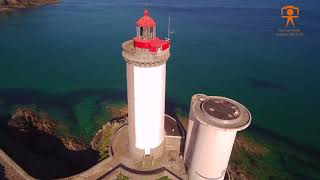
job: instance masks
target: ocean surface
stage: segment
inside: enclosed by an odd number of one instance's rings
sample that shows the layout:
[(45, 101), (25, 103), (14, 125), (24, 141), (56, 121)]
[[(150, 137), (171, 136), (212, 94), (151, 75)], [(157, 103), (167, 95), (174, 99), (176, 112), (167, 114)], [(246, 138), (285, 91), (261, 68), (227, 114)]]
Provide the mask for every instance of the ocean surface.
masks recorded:
[(98, 0), (62, 0), (57, 4), (41, 7), (19, 10), (13, 12), (0, 14), (0, 107), (1, 121), (6, 121), (16, 106), (31, 106), (39, 109), (58, 121), (68, 125), (69, 132), (86, 138), (93, 134), (99, 125), (94, 118), (100, 105), (109, 102), (126, 102), (126, 88), (125, 65), (121, 55), (121, 44), (135, 35), (135, 22), (143, 13), (144, 8), (148, 8), (151, 16), (157, 21), (157, 36), (164, 38), (167, 33), (168, 16), (171, 16), (171, 27), (175, 33), (171, 36), (172, 42), (171, 57), (167, 64), (167, 81), (166, 94), (168, 100), (188, 108), (192, 94), (199, 93), (229, 97), (243, 103), (252, 113), (254, 126), (267, 130), (294, 143), (317, 151), (320, 150), (320, 95), (320, 57), (320, 26), (319, 22), (320, 12), (315, 7), (320, 3), (316, 1), (292, 1), (293, 4), (300, 7), (300, 16), (296, 21), (298, 27), (304, 32), (303, 36), (280, 37), (276, 33), (285, 26), (285, 20), (280, 17), (280, 8), (292, 2), (282, 1), (272, 2), (260, 0), (241, 1), (231, 0), (186, 0), (137, 1), (127, 0), (118, 1)]

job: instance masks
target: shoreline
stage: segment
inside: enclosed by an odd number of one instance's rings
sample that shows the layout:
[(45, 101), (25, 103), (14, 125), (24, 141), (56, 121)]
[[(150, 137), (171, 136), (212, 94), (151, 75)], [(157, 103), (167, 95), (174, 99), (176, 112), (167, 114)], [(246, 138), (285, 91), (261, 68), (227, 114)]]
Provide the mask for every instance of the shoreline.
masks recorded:
[[(106, 122), (106, 120), (115, 120), (126, 114), (125, 92), (121, 91), (105, 90), (86, 90), (61, 94), (52, 94), (42, 93), (32, 90), (2, 90), (0, 88), (0, 95), (3, 95), (2, 106), (4, 110), (0, 119), (3, 119), (2, 123), (11, 117), (10, 110), (22, 107), (29, 107), (57, 122), (60, 130), (56, 132), (58, 136), (70, 134), (83, 140), (91, 136), (95, 136), (97, 132)], [(284, 173), (289, 171), (295, 173), (300, 176), (304, 174), (300, 171), (309, 171), (313, 173), (307, 177), (316, 177), (320, 176), (315, 170), (318, 166), (315, 162), (315, 153), (310, 152), (318, 152), (312, 148), (303, 148), (301, 144), (290, 141), (286, 137), (271, 131), (267, 129), (261, 128), (256, 124), (245, 133), (239, 133), (239, 136), (246, 137), (237, 143), (233, 157), (233, 161), (229, 164), (235, 167), (232, 172), (241, 175), (248, 175), (248, 177), (254, 177), (263, 174), (266, 178), (273, 174), (280, 174), (287, 177), (295, 177), (290, 173)], [(168, 115), (180, 120), (183, 124), (187, 125), (189, 106), (169, 98), (167, 98), (166, 111)], [(255, 164), (266, 171), (250, 171)], [(62, 114), (57, 115), (49, 110), (52, 108), (60, 112), (59, 108), (63, 109)], [(107, 149), (101, 148), (99, 155), (108, 155)], [(299, 169), (290, 165), (295, 163), (300, 161)], [(68, 116), (68, 120), (63, 118)], [(71, 131), (74, 127), (76, 131)], [(103, 140), (103, 144), (108, 142)], [(86, 112), (83, 115), (82, 111)], [(86, 119), (91, 117), (91, 120)]]
[(59, 2), (59, 0), (32, 0), (28, 3), (29, 2), (21, 2), (10, 4), (4, 5), (0, 5), (0, 13), (3, 12), (10, 12), (14, 11), (18, 9), (24, 9), (36, 7), (42, 6), (50, 4), (55, 4)]
[[(233, 152), (232, 157), (230, 160), (230, 166), (233, 174), (237, 176), (242, 176), (251, 179), (255, 176), (257, 172), (253, 172), (249, 171), (247, 167), (252, 167), (255, 165), (262, 167), (268, 167), (265, 173), (269, 174), (281, 174), (287, 177), (295, 177), (290, 174), (285, 174), (283, 170), (276, 170), (269, 165), (264, 159), (268, 158), (267, 159), (271, 158), (271, 162), (278, 164), (279, 167), (286, 168), (291, 168), (274, 158), (272, 157), (280, 154), (281, 158), (287, 151), (289, 157), (291, 158), (286, 161), (290, 162), (295, 159), (304, 162), (312, 164), (314, 163), (314, 160), (310, 160), (311, 157), (317, 157), (313, 153), (307, 152), (299, 147), (286, 141), (280, 140), (282, 139), (267, 131), (253, 126), (249, 133), (240, 133), (237, 138)], [(122, 106), (116, 105), (108, 105), (108, 107), (112, 109), (113, 115), (111, 119), (118, 120), (115, 117), (121, 116), (127, 112), (126, 108)], [(176, 113), (174, 109), (171, 109), (174, 116), (174, 113), (183, 124), (189, 118), (184, 115), (180, 116)], [(103, 150), (102, 156), (104, 154), (108, 155), (109, 149), (100, 149), (100, 154)], [(302, 169), (308, 169), (313, 171), (314, 168), (307, 166), (302, 166)], [(294, 153), (303, 152), (303, 151), (307, 154), (299, 155)], [(99, 129), (96, 135), (100, 133), (100, 129), (107, 129), (103, 127)], [(83, 171), (79, 172), (80, 174), (85, 172), (89, 170), (90, 168)], [(99, 165), (99, 159), (94, 166)], [(290, 151), (286, 150), (290, 149)]]

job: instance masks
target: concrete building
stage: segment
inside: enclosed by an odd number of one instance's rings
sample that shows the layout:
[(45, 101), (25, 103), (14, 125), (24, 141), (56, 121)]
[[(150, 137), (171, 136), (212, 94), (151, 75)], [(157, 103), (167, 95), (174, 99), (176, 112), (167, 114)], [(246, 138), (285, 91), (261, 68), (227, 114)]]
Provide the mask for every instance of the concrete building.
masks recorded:
[(137, 33), (135, 37), (131, 40), (124, 42), (122, 46), (123, 50), (122, 54), (126, 62), (127, 80), (127, 88), (129, 128), (129, 149), (133, 156), (139, 158), (149, 154), (155, 158), (160, 157), (164, 149), (164, 136), (165, 138), (164, 124), (166, 71), (166, 62), (169, 58), (170, 40), (161, 40), (156, 35), (156, 23), (149, 15), (146, 9), (143, 16), (136, 23), (136, 29)]
[(190, 108), (189, 121), (184, 156), (185, 164), (188, 169), (188, 175), (190, 180), (212, 179), (219, 180), (223, 180), (226, 172), (230, 156), (237, 131), (245, 129), (251, 122), (251, 116), (249, 111), (241, 104), (233, 100), (224, 97), (212, 96), (208, 96), (201, 94), (197, 94), (192, 97)]

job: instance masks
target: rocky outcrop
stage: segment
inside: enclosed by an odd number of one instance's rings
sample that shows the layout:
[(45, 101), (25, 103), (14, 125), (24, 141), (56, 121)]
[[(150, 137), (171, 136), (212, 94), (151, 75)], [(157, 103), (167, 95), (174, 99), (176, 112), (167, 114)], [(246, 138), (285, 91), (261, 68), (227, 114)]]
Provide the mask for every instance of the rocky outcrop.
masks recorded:
[[(16, 111), (12, 116), (8, 123), (9, 127), (10, 127), (15, 130), (22, 133), (30, 133), (35, 131), (48, 135), (55, 136), (54, 133), (56, 127), (56, 123), (45, 116), (42, 116), (35, 112), (31, 109), (27, 108), (20, 108), (16, 110)], [(70, 137), (56, 137), (60, 139), (62, 143), (65, 147), (66, 148), (71, 151), (81, 151), (89, 148), (89, 147), (80, 141), (74, 138)]]
[(227, 170), (227, 175), (229, 180), (249, 180), (249, 179), (246, 174), (248, 174), (245, 171), (241, 170), (238, 166), (232, 165), (230, 165)]
[(78, 140), (74, 138), (68, 137), (64, 137), (60, 138), (62, 142), (67, 149), (71, 151), (79, 151), (88, 149), (89, 147), (83, 143)]
[(128, 108), (125, 104), (125, 106), (114, 106), (106, 107), (111, 111), (112, 117), (112, 121), (116, 120), (120, 120), (125, 119), (128, 115)]
[(91, 144), (92, 149), (97, 150), (99, 150), (100, 146), (100, 143), (103, 137), (103, 132), (105, 129), (105, 128), (103, 129), (99, 129), (95, 136), (93, 138), (90, 144)]
[[(8, 154), (11, 157), (30, 175), (39, 179), (55, 179), (74, 175), (86, 170), (96, 164), (100, 158), (99, 153), (91, 148), (90, 146), (83, 143), (79, 140), (68, 135), (62, 137), (56, 136), (56, 131), (57, 125), (47, 115), (43, 115), (29, 108), (18, 108), (13, 114), (6, 127), (1, 129), (7, 131), (4, 133), (7, 137), (1, 137), (1, 140), (4, 139), (6, 145), (4, 149)], [(6, 173), (8, 172), (6, 167)]]
[(0, 12), (3, 11), (9, 11), (13, 9), (22, 8), (26, 8), (30, 7), (39, 6), (47, 4), (57, 3), (59, 1), (57, 0), (0, 0)]
[(55, 129), (56, 125), (53, 121), (45, 117), (42, 117), (31, 109), (27, 108), (20, 108), (16, 110), (16, 111), (12, 116), (8, 123), (9, 126), (21, 132), (26, 132), (24, 133), (30, 132), (35, 129), (41, 132), (51, 135), (53, 134)]
[(110, 131), (116, 129), (118, 128), (116, 127), (121, 127), (123, 125), (128, 123), (128, 120), (126, 115), (123, 117), (118, 119), (114, 119), (110, 121), (105, 124), (98, 130), (96, 134), (93, 138), (91, 142), (91, 145), (92, 149), (97, 150), (99, 149), (99, 145), (104, 137), (106, 131)]
[(269, 152), (269, 149), (264, 146), (263, 146), (259, 144), (251, 142), (247, 137), (241, 136), (235, 139), (235, 147), (238, 148), (242, 149), (254, 155), (259, 156), (263, 156)]

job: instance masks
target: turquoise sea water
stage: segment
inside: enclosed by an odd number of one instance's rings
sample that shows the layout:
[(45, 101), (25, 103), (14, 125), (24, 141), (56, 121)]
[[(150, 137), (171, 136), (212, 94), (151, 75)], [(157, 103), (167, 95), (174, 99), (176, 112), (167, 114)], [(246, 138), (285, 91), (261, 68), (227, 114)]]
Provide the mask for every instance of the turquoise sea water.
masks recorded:
[[(200, 93), (230, 97), (244, 104), (253, 114), (253, 124), (260, 128), (268, 130), (293, 142), (320, 151), (320, 118), (317, 110), (320, 106), (319, 59), (320, 26), (317, 22), (320, 14), (315, 8), (317, 1), (300, 2), (293, 2), (301, 8), (300, 27), (304, 32), (304, 37), (279, 37), (275, 35), (277, 29), (283, 27), (284, 20), (280, 18), (280, 8), (291, 1), (276, 2), (254, 1), (239, 2), (234, 0), (222, 1), (175, 1), (163, 0), (165, 1), (147, 3), (150, 14), (158, 23), (158, 34), (161, 38), (166, 36), (168, 16), (171, 16), (172, 26), (175, 32), (172, 38), (172, 55), (167, 65), (167, 99), (187, 107), (193, 94)], [(126, 93), (125, 64), (121, 56), (121, 43), (135, 36), (135, 21), (141, 16), (146, 5), (145, 1), (108, 1), (96, 0), (88, 1), (62, 0), (60, 3), (43, 7), (20, 10), (6, 14), (0, 14), (0, 111), (2, 120), (6, 120), (12, 108), (18, 105), (28, 105), (33, 104), (56, 119), (68, 125), (71, 133), (84, 135), (93, 133), (101, 122), (97, 123), (94, 117), (99, 111), (100, 105), (107, 101), (126, 101)]]

